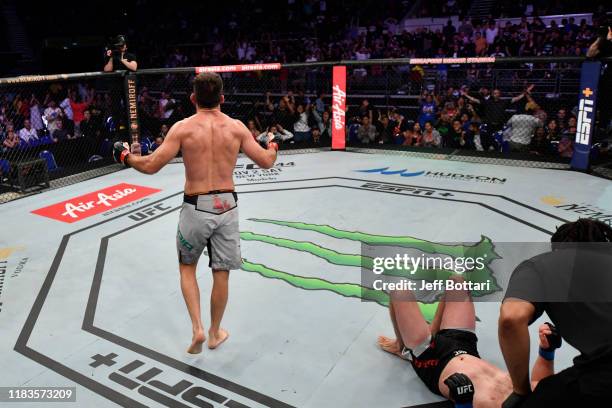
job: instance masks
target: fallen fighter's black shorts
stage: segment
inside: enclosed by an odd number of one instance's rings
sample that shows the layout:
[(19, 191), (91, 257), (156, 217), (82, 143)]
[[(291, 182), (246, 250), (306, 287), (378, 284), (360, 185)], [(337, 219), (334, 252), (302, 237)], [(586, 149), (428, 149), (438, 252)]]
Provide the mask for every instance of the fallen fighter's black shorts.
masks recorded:
[(443, 370), (450, 360), (458, 355), (467, 354), (480, 358), (477, 348), (477, 336), (472, 332), (467, 330), (451, 329), (444, 329), (437, 332), (432, 338), (429, 345), (426, 350), (416, 357), (409, 349), (411, 363), (418, 377), (422, 380), (429, 390), (438, 395), (442, 395), (438, 386), (439, 380)]

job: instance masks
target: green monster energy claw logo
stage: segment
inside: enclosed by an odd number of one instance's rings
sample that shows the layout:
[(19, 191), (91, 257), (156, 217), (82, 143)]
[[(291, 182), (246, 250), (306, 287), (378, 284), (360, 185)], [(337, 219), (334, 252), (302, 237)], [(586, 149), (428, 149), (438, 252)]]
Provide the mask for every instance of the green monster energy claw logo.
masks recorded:
[[(332, 238), (348, 240), (370, 245), (389, 245), (418, 250), (427, 253), (447, 255), (453, 257), (480, 257), (485, 259), (485, 268), (466, 272), (465, 276), (468, 281), (479, 282), (490, 281), (489, 291), (472, 291), (472, 296), (484, 296), (500, 290), (489, 264), (494, 260), (500, 258), (494, 250), (494, 245), (489, 238), (482, 236), (480, 241), (473, 245), (451, 245), (432, 242), (408, 236), (398, 236), (376, 235), (361, 232), (341, 230), (328, 225), (311, 224), (298, 222), (263, 219), (248, 219), (255, 222), (271, 224), (298, 230), (315, 232)], [(386, 307), (389, 303), (389, 294), (355, 283), (330, 281), (322, 278), (301, 276), (287, 272), (274, 269), (262, 264), (243, 259), (242, 270), (257, 273), (266, 278), (281, 280), (295, 287), (306, 290), (324, 290), (343, 296), (377, 303)], [(301, 241), (244, 231), (239, 234), (243, 241), (256, 241), (309, 254), (324, 260), (330, 264), (344, 266), (372, 269), (373, 259), (362, 255), (341, 253), (308, 241)], [(409, 278), (430, 280), (448, 278), (451, 273), (447, 270), (418, 269)], [(432, 320), (437, 306), (437, 302), (427, 304), (421, 302), (420, 307), (425, 319)]]
[(190, 251), (193, 250), (193, 246), (185, 239), (180, 230), (177, 230), (177, 234), (179, 241), (181, 244), (182, 245)]

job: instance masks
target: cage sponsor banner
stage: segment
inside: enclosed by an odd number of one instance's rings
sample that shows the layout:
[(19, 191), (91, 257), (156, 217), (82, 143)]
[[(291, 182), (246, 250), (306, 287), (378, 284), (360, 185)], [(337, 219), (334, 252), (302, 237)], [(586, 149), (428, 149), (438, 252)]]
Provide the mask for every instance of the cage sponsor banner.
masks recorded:
[(412, 65), (420, 65), (443, 64), (462, 64), (485, 63), (495, 63), (496, 59), (495, 57), (476, 57), (464, 58), (460, 57), (458, 58), (411, 58), (408, 62)]
[(125, 79), (125, 97), (127, 101), (127, 110), (130, 136), (132, 144), (139, 143), (140, 138), (139, 125), (137, 103), (137, 78), (135, 74), (128, 74)]
[(346, 66), (333, 66), (332, 109), (332, 150), (341, 150), (345, 149), (346, 137), (345, 127), (346, 107)]
[(73, 223), (120, 206), (130, 203), (134, 201), (161, 191), (162, 190), (147, 187), (123, 183), (77, 197), (39, 209), (32, 211), (32, 213), (67, 223)]
[(235, 65), (213, 66), (204, 66), (195, 68), (196, 74), (207, 72), (215, 72), (219, 73), (226, 72), (245, 72), (252, 71), (275, 70), (281, 70), (281, 63), (263, 63), (261, 64), (249, 64)]
[(581, 84), (578, 105), (577, 127), (574, 147), (574, 151), (571, 162), (572, 168), (580, 170), (588, 170), (591, 145), (596, 108), (597, 92), (601, 67), (601, 62), (597, 61), (589, 61), (582, 64), (581, 75)]

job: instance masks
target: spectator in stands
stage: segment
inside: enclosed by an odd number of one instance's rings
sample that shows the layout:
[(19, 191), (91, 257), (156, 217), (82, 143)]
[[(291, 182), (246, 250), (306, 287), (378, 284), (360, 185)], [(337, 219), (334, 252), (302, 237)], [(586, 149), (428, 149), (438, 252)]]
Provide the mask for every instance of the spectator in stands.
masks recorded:
[(537, 113), (529, 109), (526, 114), (516, 114), (511, 117), (507, 124), (507, 125), (510, 130), (510, 137), (509, 142), (510, 150), (513, 151), (523, 152), (528, 151), (531, 141), (536, 129), (543, 126), (542, 121), (536, 117)]
[(358, 115), (359, 117), (368, 116), (371, 124), (373, 121), (373, 116), (374, 118), (372, 106), (370, 104), (368, 99), (363, 99), (358, 109)]
[(165, 138), (169, 130), (169, 126), (166, 124), (162, 124), (160, 127), (160, 132), (159, 130), (158, 136), (160, 136), (163, 138)]
[(322, 92), (317, 95), (317, 97), (315, 101), (315, 111), (320, 115), (322, 115), (325, 110), (324, 94)]
[(251, 133), (251, 134), (255, 140), (261, 133), (261, 131), (258, 126), (255, 120), (253, 119), (251, 119), (247, 121), (247, 127)]
[(171, 117), (176, 107), (176, 102), (171, 96), (170, 92), (166, 91), (161, 93), (161, 97), (158, 102), (159, 109), (158, 113), (158, 117), (160, 118), (163, 123), (168, 124)]
[(506, 116), (506, 110), (509, 105), (513, 104), (526, 97), (529, 96), (534, 87), (533, 83), (527, 87), (525, 91), (508, 101), (501, 99), (502, 94), (500, 89), (494, 89), (492, 97), (487, 99), (480, 100), (471, 96), (466, 92), (462, 91), (462, 95), (472, 102), (476, 104), (482, 105), (482, 109), (483, 113), (482, 117), (483, 121), (487, 123), (491, 132), (493, 133), (502, 129), (504, 125)]
[(357, 136), (359, 140), (362, 144), (367, 144), (372, 143), (377, 139), (377, 134), (376, 127), (370, 123), (370, 117), (366, 115), (361, 118), (361, 124), (357, 132)]
[(458, 32), (462, 34), (467, 38), (471, 37), (474, 31), (473, 25), (468, 17), (465, 17), (462, 22), (458, 29)]
[(56, 128), (51, 135), (52, 139), (53, 139), (54, 143), (57, 143), (74, 138), (72, 134), (69, 133), (67, 129), (64, 128), (64, 122), (61, 120), (57, 120), (56, 123)]
[(258, 141), (262, 141), (266, 136), (270, 140), (274, 139), (274, 141), (278, 143), (281, 142), (285, 142), (290, 140), (295, 136), (291, 132), (283, 128), (283, 127), (280, 123), (276, 123), (278, 124), (269, 126), (267, 130), (259, 135), (257, 138)]
[(423, 135), (422, 128), (418, 122), (415, 122), (413, 126), (409, 131), (405, 132), (405, 138), (404, 145), (409, 145), (417, 147), (422, 146), (423, 139)]
[(8, 124), (6, 132), (2, 145), (5, 150), (10, 151), (15, 149), (19, 147), (20, 141), (19, 143), (19, 138), (17, 134), (14, 129), (13, 124)]
[(566, 128), (567, 124), (566, 122), (567, 120), (567, 110), (564, 108), (559, 108), (556, 115), (556, 120), (559, 127), (560, 131), (562, 131)]
[(460, 120), (455, 118), (452, 123), (452, 127), (447, 134), (446, 139), (443, 139), (443, 143), (445, 147), (456, 148), (463, 148), (466, 143), (465, 136), (465, 131)]
[(573, 155), (573, 148), (574, 140), (575, 136), (570, 134), (563, 134), (559, 142), (558, 147), (559, 156), (563, 158), (571, 158)]
[(19, 137), (23, 142), (27, 144), (31, 144), (33, 142), (39, 140), (38, 134), (36, 129), (33, 128), (29, 119), (25, 119), (27, 120), (24, 120), (24, 126), (19, 132)]
[(538, 127), (535, 132), (535, 134), (530, 144), (529, 149), (530, 153), (536, 155), (541, 156), (545, 156), (549, 154), (550, 150), (550, 139), (547, 137), (545, 129), (542, 127)]
[(317, 144), (317, 145), (321, 144), (321, 132), (319, 128), (319, 127), (314, 126), (311, 130), (312, 139), (313, 143)]
[(305, 105), (301, 103), (296, 106), (296, 109), (293, 126), (294, 134), (293, 140), (296, 142), (305, 142), (311, 140), (311, 129), (310, 125), (311, 121), (310, 116), (311, 105)]
[(331, 116), (328, 110), (324, 110), (321, 114), (316, 108), (312, 110), (313, 117), (320, 132), (321, 138), (324, 141), (331, 140), (332, 133), (332, 129)]
[(69, 96), (67, 96), (60, 102), (59, 106), (62, 110), (64, 114), (64, 125), (66, 124), (66, 120), (73, 124), (74, 118), (74, 113), (72, 109)]
[(552, 120), (549, 120), (547, 125), (545, 129), (546, 137), (546, 138), (549, 142), (554, 141), (558, 141), (560, 138), (560, 133), (558, 125), (556, 120), (554, 119), (550, 119)]
[(59, 127), (58, 123), (63, 121), (63, 111), (59, 108), (54, 100), (49, 100), (47, 110), (46, 108), (44, 112), (44, 118), (47, 123), (47, 129), (50, 135), (52, 135), (54, 131), (58, 129)]
[(293, 124), (295, 123), (294, 116), (295, 109), (294, 104), (292, 101), (293, 97), (290, 93), (281, 98), (272, 116), (272, 123), (280, 124), (285, 129), (288, 127), (293, 128)]
[(445, 139), (452, 126), (452, 119), (446, 111), (443, 111), (440, 116), (439, 120), (437, 122), (436, 121), (434, 126), (440, 134), (443, 140)]
[(474, 43), (474, 49), (476, 56), (485, 56), (486, 52), (488, 48), (487, 40), (483, 37), (481, 32), (480, 31), (476, 31), (474, 35), (473, 45)]
[(151, 151), (154, 151), (161, 146), (164, 141), (164, 137), (160, 135), (156, 136), (152, 144), (151, 145)]
[(437, 102), (434, 98), (434, 96), (427, 91), (424, 91), (419, 100), (420, 105), (418, 118), (417, 120), (423, 128), (426, 121), (434, 122), (436, 118), (437, 112)]
[(33, 128), (40, 132), (44, 129), (44, 124), (42, 118), (42, 113), (40, 107), (40, 103), (33, 93), (30, 98), (30, 118), (31, 124)]
[(485, 36), (486, 42), (489, 47), (494, 44), (497, 37), (499, 33), (499, 29), (495, 21), (491, 20), (488, 25), (488, 26), (485, 30)]
[(421, 146), (426, 147), (441, 147), (442, 139), (439, 133), (433, 126), (432, 122), (425, 122), (424, 131), (422, 138)]
[(93, 118), (90, 110), (85, 110), (83, 113), (83, 119), (80, 123), (79, 128), (80, 126), (80, 131), (82, 136), (90, 139), (95, 141), (99, 141), (101, 134), (102, 130), (100, 124), (96, 122)]
[(476, 122), (470, 122), (469, 129), (469, 148), (479, 151), (484, 151), (482, 134), (481, 136), (480, 124)]
[(451, 43), (454, 36), (456, 32), (456, 29), (453, 24), (452, 20), (449, 19), (446, 24), (443, 28), (442, 32), (444, 36), (447, 43)]
[(82, 133), (80, 127), (81, 122), (84, 120), (84, 111), (89, 107), (90, 100), (82, 100), (80, 95), (75, 90), (71, 90), (70, 93), (70, 106), (73, 113), (74, 129), (74, 135), (77, 137), (81, 136)]
[(388, 115), (383, 115), (379, 113), (379, 117), (377, 123), (378, 142), (382, 144), (388, 144), (393, 143), (394, 139), (394, 123), (390, 121)]

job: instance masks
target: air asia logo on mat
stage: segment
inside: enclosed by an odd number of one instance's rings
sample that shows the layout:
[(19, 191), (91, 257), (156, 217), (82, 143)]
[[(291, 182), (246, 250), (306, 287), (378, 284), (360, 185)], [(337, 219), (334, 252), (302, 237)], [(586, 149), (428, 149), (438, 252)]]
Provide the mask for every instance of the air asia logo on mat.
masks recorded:
[(584, 217), (600, 221), (612, 226), (612, 211), (599, 208), (593, 205), (584, 203), (567, 203), (564, 198), (552, 196), (542, 196), (539, 201), (552, 206), (558, 209), (578, 214), (580, 217)]
[(272, 181), (276, 181), (279, 175), (288, 169), (296, 166), (295, 162), (280, 162), (270, 169), (263, 169), (253, 163), (243, 164), (236, 164), (234, 172), (234, 176), (237, 180), (241, 180), (251, 182)]
[(468, 174), (455, 172), (431, 171), (424, 170), (422, 171), (410, 172), (406, 169), (396, 170), (392, 170), (388, 167), (380, 168), (361, 170), (356, 170), (357, 172), (366, 173), (376, 173), (384, 175), (398, 175), (404, 177), (413, 177), (422, 176), (430, 178), (463, 181), (468, 181), (497, 184), (504, 184), (508, 180), (505, 178), (501, 178), (492, 176)]
[(67, 223), (72, 223), (129, 203), (139, 199), (161, 191), (162, 190), (123, 183), (77, 197), (46, 207), (31, 212), (33, 213)]

